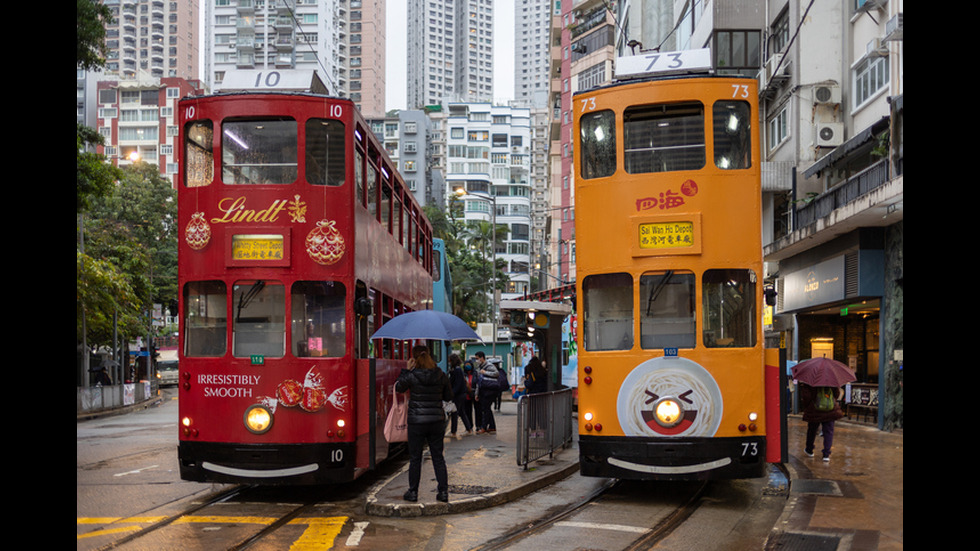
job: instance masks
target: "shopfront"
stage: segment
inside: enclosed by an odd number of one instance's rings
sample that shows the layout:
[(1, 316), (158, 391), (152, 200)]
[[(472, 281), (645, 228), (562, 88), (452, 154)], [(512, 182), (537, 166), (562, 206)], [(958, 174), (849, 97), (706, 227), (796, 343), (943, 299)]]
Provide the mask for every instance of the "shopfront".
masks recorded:
[(780, 334), (780, 341), (787, 350), (787, 358), (794, 362), (821, 356), (832, 358), (850, 366), (858, 377), (845, 399), (852, 406), (849, 413), (869, 422), (876, 420), (882, 369), (882, 351), (886, 349), (882, 338), (881, 315), (884, 292), (884, 254), (880, 232), (873, 229), (862, 229), (779, 262), (780, 274), (777, 282), (778, 298), (772, 331)]

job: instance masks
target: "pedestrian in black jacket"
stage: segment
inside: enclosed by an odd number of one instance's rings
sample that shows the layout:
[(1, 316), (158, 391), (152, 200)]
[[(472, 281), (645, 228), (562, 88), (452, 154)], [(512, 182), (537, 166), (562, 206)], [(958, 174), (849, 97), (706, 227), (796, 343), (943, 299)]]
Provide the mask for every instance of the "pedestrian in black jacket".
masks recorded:
[(448, 377), (436, 364), (425, 346), (416, 346), (413, 350), (413, 358), (409, 360), (408, 368), (402, 371), (395, 385), (396, 392), (410, 391), (407, 420), (408, 428), (408, 446), (410, 458), (409, 471), (409, 488), (403, 498), (409, 501), (417, 501), (421, 472), (422, 455), (424, 446), (428, 444), (437, 482), (437, 500), (448, 503), (448, 477), (446, 464), (443, 452), (446, 426), (446, 416), (442, 401), (452, 400), (453, 396)]
[(473, 427), (473, 422), (471, 418), (472, 407), (467, 408), (467, 387), (460, 357), (456, 354), (451, 354), (448, 361), (449, 367), (449, 377), (453, 394), (453, 400), (456, 406), (456, 412), (452, 413), (450, 417), (450, 429), (451, 437), (457, 439), (461, 438), (457, 435), (458, 421), (462, 420), (466, 433), (471, 434)]

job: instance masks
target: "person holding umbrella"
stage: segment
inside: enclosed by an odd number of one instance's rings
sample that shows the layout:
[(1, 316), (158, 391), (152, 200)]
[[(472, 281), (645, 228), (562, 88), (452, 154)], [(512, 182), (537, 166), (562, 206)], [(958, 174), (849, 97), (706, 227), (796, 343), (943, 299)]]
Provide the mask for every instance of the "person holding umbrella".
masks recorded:
[(446, 461), (443, 453), (446, 418), (442, 402), (453, 400), (453, 395), (448, 376), (440, 369), (432, 358), (427, 346), (421, 345), (413, 348), (407, 369), (403, 370), (395, 384), (395, 390), (402, 393), (410, 390), (407, 421), (408, 429), (409, 469), (409, 489), (403, 496), (406, 501), (417, 502), (420, 481), (423, 450), (427, 443), (437, 482), (437, 501), (448, 502), (448, 477)]
[(839, 403), (840, 387), (857, 379), (853, 372), (843, 363), (824, 357), (810, 359), (799, 363), (792, 368), (793, 376), (800, 384), (800, 403), (803, 409), (803, 419), (807, 424), (807, 430), (804, 454), (813, 458), (817, 431), (822, 429), (823, 439), (822, 457), (824, 462), (829, 462), (833, 443), (835, 421), (844, 416)]

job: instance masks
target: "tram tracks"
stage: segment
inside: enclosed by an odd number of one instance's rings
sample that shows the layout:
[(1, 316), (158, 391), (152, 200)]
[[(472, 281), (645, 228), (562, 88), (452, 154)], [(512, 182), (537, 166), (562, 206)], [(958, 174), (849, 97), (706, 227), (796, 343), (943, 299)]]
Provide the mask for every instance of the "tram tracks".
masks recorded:
[[(150, 524), (102, 546), (97, 548), (97, 551), (107, 551), (147, 536), (152, 533), (172, 524), (182, 518), (187, 517), (206, 508), (226, 501), (240, 495), (246, 486), (237, 485), (213, 494), (196, 504), (189, 506), (177, 513), (155, 521)], [(122, 519), (116, 522), (123, 525), (130, 519)]]
[[(587, 510), (591, 505), (600, 504), (615, 489), (622, 486), (622, 481), (612, 480), (589, 495), (567, 507), (536, 519), (484, 544), (470, 549), (470, 551), (497, 551), (507, 549), (518, 543), (543, 534), (547, 531), (555, 528), (568, 529), (592, 529), (598, 524), (586, 521), (572, 521), (580, 516), (587, 518)], [(624, 531), (639, 533), (637, 538), (621, 549), (625, 551), (636, 551), (648, 549), (671, 534), (687, 520), (701, 506), (708, 482), (701, 482), (694, 486), (685, 488), (684, 495), (675, 496), (675, 504), (661, 516), (659, 521), (649, 529), (630, 527), (615, 527)]]

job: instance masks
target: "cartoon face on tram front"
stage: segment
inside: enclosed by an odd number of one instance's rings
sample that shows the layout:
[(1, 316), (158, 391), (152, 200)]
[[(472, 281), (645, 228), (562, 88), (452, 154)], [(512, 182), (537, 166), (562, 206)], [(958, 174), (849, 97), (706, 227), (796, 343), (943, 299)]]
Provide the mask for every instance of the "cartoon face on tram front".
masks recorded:
[(723, 403), (719, 386), (709, 372), (696, 362), (682, 357), (668, 356), (647, 360), (637, 366), (625, 378), (618, 394), (617, 405), (618, 416), (624, 433), (628, 436), (659, 437), (711, 437), (717, 432), (722, 417)]

